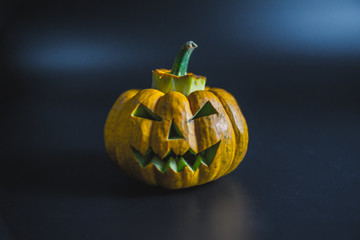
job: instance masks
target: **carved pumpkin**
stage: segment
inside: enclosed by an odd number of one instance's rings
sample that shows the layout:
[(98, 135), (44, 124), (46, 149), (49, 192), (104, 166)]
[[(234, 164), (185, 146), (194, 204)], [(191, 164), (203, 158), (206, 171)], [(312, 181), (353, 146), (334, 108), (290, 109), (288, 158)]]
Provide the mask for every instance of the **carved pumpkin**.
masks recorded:
[(246, 122), (234, 97), (223, 89), (205, 87), (206, 78), (186, 73), (188, 62), (191, 52), (196, 46), (193, 42), (188, 42), (181, 49), (175, 61), (172, 71), (162, 69), (153, 71), (153, 88), (141, 90), (133, 89), (121, 94), (110, 111), (105, 126), (105, 146), (110, 157), (129, 175), (151, 185), (158, 185), (170, 189), (184, 188), (202, 184), (215, 180), (231, 172), (237, 167), (244, 157), (247, 149), (248, 139), (248, 132)]

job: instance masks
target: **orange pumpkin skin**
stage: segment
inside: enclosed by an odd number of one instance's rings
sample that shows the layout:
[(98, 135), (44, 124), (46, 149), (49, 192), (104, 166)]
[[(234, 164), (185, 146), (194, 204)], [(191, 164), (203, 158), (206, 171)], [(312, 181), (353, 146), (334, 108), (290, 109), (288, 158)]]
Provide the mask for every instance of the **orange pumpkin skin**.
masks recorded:
[[(244, 117), (234, 97), (223, 89), (206, 87), (205, 90), (194, 91), (187, 97), (180, 92), (172, 91), (165, 93), (155, 89), (129, 90), (120, 95), (110, 111), (105, 126), (105, 144), (107, 152), (113, 161), (130, 176), (151, 185), (159, 185), (165, 188), (174, 189), (185, 188), (203, 184), (217, 179), (233, 171), (243, 159), (246, 153), (248, 144), (248, 128)], [(159, 160), (163, 160), (170, 151), (179, 156), (183, 155), (191, 149), (196, 155), (216, 145), (218, 147), (211, 163), (206, 165), (204, 161), (194, 170), (189, 164), (179, 171), (173, 165), (167, 166), (165, 172), (151, 162), (143, 167), (135, 156), (134, 151), (145, 156), (150, 149), (157, 156)], [(161, 122), (134, 116), (133, 114), (140, 104), (146, 107), (161, 118)], [(193, 119), (198, 110), (208, 101), (218, 113)], [(169, 139), (169, 132), (173, 122), (184, 138)]]

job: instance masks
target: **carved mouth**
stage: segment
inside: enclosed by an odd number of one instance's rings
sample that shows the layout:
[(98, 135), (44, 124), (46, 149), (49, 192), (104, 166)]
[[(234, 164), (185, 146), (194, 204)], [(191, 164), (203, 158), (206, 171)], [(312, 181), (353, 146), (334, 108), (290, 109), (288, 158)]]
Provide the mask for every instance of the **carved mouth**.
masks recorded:
[(210, 166), (213, 161), (218, 149), (220, 141), (208, 148), (196, 154), (191, 148), (183, 155), (176, 155), (171, 149), (162, 160), (159, 156), (154, 153), (151, 148), (143, 155), (138, 152), (134, 147), (131, 147), (133, 154), (135, 158), (143, 168), (144, 168), (151, 163), (160, 171), (164, 173), (170, 168), (177, 172), (179, 172), (185, 168), (187, 165), (191, 170), (196, 171), (202, 163), (207, 166)]

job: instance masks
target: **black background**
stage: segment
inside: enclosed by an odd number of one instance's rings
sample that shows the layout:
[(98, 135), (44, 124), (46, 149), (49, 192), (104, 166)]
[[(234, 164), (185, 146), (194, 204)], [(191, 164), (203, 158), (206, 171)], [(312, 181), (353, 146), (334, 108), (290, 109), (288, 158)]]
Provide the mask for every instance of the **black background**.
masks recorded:
[[(1, 182), (1, 202), (0, 239), (298, 239), (360, 239), (360, 165), (359, 146), (360, 114), (359, 110), (360, 16), (360, 4), (355, 1), (287, 1), (283, 0), (269, 1), (116, 1), (30, 1), (17, 0), (2, 2), (0, 6), (1, 48)], [(250, 137), (248, 153), (237, 170), (216, 182), (184, 190), (172, 191), (146, 186), (127, 177), (106, 156), (103, 141), (103, 128), (108, 111), (120, 93), (131, 88), (149, 88), (151, 83), (151, 70), (158, 68), (170, 68), (179, 46), (190, 39), (200, 46), (193, 53), (189, 68), (192, 73), (208, 76), (208, 85), (224, 88), (236, 97), (248, 122)]]

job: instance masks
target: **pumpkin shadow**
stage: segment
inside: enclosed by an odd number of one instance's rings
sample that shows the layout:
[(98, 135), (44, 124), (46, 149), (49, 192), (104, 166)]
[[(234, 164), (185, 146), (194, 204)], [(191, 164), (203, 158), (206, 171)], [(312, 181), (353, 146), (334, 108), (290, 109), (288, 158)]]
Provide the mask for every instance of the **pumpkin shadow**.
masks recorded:
[[(250, 214), (251, 204), (248, 195), (238, 180), (229, 176), (208, 184), (206, 184), (197, 191), (191, 194), (187, 194), (182, 198), (177, 198), (177, 202), (187, 202), (186, 206), (182, 209), (176, 209), (177, 222), (176, 226), (180, 226), (178, 232), (180, 239), (186, 239), (190, 233), (194, 235), (194, 239), (219, 239), (236, 240), (241, 239), (245, 240), (254, 239), (256, 234), (251, 230), (252, 219)], [(200, 229), (208, 229), (205, 231), (197, 231)], [(179, 204), (174, 203), (175, 206)], [(182, 229), (188, 229), (185, 231)]]
[[(202, 185), (184, 189), (172, 190), (153, 186), (149, 186), (135, 180), (129, 178), (129, 181), (120, 188), (119, 194), (123, 198), (130, 198), (134, 199), (136, 203), (141, 202), (151, 202), (154, 208), (161, 206), (161, 207), (166, 216), (173, 216), (171, 228), (177, 235), (177, 239), (187, 239), (192, 236), (190, 239), (226, 239), (230, 240), (237, 239), (254, 239), (255, 235), (251, 228), (252, 221), (250, 212), (251, 206), (248, 195), (236, 178), (228, 176), (218, 180)], [(147, 212), (146, 207), (142, 205), (141, 210)], [(199, 231), (199, 229), (207, 229), (207, 231)], [(155, 198), (155, 202), (151, 201)], [(163, 223), (167, 226), (167, 223)]]
[(196, 186), (188, 188), (178, 189), (169, 189), (163, 188), (159, 186), (153, 186), (145, 184), (137, 180), (127, 176), (127, 178), (125, 182), (119, 186), (118, 185), (118, 189), (115, 194), (115, 195), (123, 197), (136, 198), (156, 196), (177, 195), (181, 195), (185, 193), (190, 193), (196, 191), (206, 185), (210, 185), (214, 183), (212, 182), (208, 183), (204, 185)]

